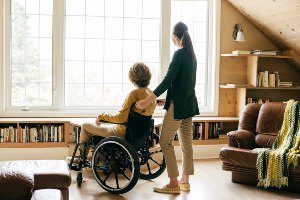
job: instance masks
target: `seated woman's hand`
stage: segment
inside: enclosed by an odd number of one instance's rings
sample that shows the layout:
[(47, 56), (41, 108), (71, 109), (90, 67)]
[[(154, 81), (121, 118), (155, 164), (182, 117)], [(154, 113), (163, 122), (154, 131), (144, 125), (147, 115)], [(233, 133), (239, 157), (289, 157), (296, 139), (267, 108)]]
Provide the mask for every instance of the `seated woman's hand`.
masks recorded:
[(98, 119), (99, 118), (96, 118), (95, 123), (98, 127), (99, 125), (100, 127), (101, 123)]
[(156, 101), (158, 106), (164, 106), (166, 101), (165, 99), (157, 99)]

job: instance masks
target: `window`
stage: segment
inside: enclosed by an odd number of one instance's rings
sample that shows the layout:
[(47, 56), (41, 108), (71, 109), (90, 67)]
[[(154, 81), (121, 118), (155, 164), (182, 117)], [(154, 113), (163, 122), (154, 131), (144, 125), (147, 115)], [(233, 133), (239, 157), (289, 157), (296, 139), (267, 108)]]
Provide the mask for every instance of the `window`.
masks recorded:
[(43, 0), (42, 3), (38, 0), (11, 0), (11, 57), (10, 61), (11, 69), (11, 91), (10, 95), (11, 99), (11, 106), (52, 106), (52, 4), (52, 0)]
[[(207, 0), (195, 0), (191, 1), (181, 0), (171, 0), (171, 32), (173, 27), (177, 22), (181, 21), (185, 23), (188, 27), (189, 31), (192, 41), (197, 60), (197, 71), (196, 86), (195, 88), (199, 106), (207, 106), (207, 97), (206, 99), (207, 91), (207, 65), (207, 42), (208, 12), (208, 4)], [(170, 53), (172, 54), (176, 50), (174, 46), (171, 41), (170, 45), (171, 49)]]
[[(129, 67), (136, 62), (144, 62), (149, 66), (152, 73), (150, 88), (155, 89), (162, 79), (167, 69), (175, 48), (171, 41), (172, 28), (177, 21), (182, 21), (188, 25), (192, 39), (198, 63), (196, 92), (201, 112), (217, 110), (217, 88), (216, 69), (218, 57), (217, 32), (216, 25), (217, 0), (62, 0), (7, 0), (3, 2), (5, 10), (5, 26), (0, 22), (0, 27), (4, 29), (5, 40), (1, 41), (7, 45), (2, 47), (5, 54), (5, 63), (1, 63), (5, 68), (5, 74), (1, 78), (5, 79), (5, 91), (0, 90), (0, 95), (5, 101), (4, 111), (11, 112), (18, 116), (20, 109), (27, 106), (34, 111), (23, 116), (29, 116), (40, 110), (50, 110), (40, 115), (55, 116), (73, 116), (67, 113), (80, 113), (84, 110), (91, 115), (103, 110), (116, 110), (121, 106), (125, 98), (133, 87), (128, 78)], [(71, 112), (61, 112), (67, 110)]]
[(124, 99), (133, 88), (132, 84), (128, 81), (128, 72), (129, 68), (134, 62), (141, 61), (145, 62), (151, 69), (153, 77), (151, 83), (152, 88), (158, 84), (159, 68), (159, 38), (160, 12), (160, 0), (66, 0), (66, 24), (65, 47), (65, 106), (80, 106), (84, 105), (101, 106), (103, 107), (121, 105)]

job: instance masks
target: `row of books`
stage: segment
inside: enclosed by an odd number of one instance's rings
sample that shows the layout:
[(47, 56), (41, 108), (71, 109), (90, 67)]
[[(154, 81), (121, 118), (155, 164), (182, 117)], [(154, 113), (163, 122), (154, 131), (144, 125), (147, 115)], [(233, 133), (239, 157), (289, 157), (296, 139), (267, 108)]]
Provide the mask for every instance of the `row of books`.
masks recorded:
[[(208, 139), (210, 139), (219, 138), (220, 136), (221, 135), (225, 133), (223, 130), (223, 123), (221, 122), (210, 122), (208, 128)], [(203, 122), (194, 122), (193, 125), (193, 140), (205, 140), (205, 123)], [(176, 134), (174, 140), (178, 140), (178, 134)]]
[(271, 55), (269, 56), (276, 55), (277, 55), (281, 52), (274, 50), (236, 50), (231, 52), (233, 53), (231, 54), (240, 55), (251, 55), (249, 54), (258, 55)]
[(37, 142), (64, 142), (64, 126), (62, 125), (58, 126), (52, 125), (42, 125), (44, 126), (32, 127), (27, 126), (15, 128), (12, 126), (7, 127), (9, 128), (1, 128), (0, 131), (0, 143), (5, 143), (7, 142), (12, 143), (16, 143)]
[(268, 99), (264, 99), (249, 97), (247, 97), (246, 100), (246, 104), (253, 103), (257, 103), (261, 104), (266, 103), (271, 101)]
[(257, 87), (279, 87), (280, 85), (280, 79), (279, 74), (278, 72), (274, 72), (270, 73), (269, 71), (266, 71), (262, 72), (258, 72), (257, 77)]

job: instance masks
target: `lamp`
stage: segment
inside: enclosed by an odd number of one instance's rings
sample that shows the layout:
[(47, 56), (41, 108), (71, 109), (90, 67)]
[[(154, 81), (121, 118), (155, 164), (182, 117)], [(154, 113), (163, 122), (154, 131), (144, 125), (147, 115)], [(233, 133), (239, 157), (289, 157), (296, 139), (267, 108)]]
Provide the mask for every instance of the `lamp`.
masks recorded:
[(244, 34), (241, 24), (235, 24), (233, 34), (232, 36), (236, 42), (241, 42), (245, 41)]

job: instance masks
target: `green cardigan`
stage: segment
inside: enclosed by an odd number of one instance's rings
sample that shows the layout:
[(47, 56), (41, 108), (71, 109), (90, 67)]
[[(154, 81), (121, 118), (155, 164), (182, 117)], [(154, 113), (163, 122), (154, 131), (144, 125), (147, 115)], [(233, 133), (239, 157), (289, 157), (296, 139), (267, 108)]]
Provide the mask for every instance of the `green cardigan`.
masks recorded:
[(195, 93), (196, 74), (197, 66), (197, 62), (192, 60), (185, 49), (178, 49), (174, 54), (166, 75), (160, 85), (155, 89), (153, 93), (158, 97), (167, 90), (167, 96), (165, 105), (164, 109), (168, 110), (170, 106), (172, 100), (174, 104), (174, 119), (185, 119), (199, 114), (199, 110), (197, 100)]

